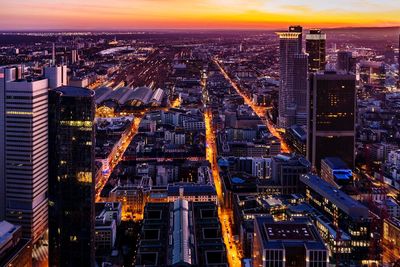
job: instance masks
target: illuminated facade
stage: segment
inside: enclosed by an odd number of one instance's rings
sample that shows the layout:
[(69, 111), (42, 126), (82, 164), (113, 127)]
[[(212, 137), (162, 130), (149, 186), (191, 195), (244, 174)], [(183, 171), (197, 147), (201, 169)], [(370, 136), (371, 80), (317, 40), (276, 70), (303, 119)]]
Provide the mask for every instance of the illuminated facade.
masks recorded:
[(47, 163), (48, 147), (47, 133), (48, 129), (47, 105), (48, 79), (24, 79), (22, 67), (5, 68), (3, 73), (0, 73), (0, 115), (0, 220), (5, 219), (11, 223), (22, 226), (22, 233), (24, 238), (30, 238), (34, 244), (42, 236), (47, 226), (47, 183), (48, 167)]
[[(338, 245), (334, 244), (331, 248), (331, 253), (335, 253), (335, 250), (348, 254), (347, 249), (351, 243), (351, 256), (347, 255), (348, 263), (357, 264), (364, 260), (368, 260), (370, 243), (370, 221), (368, 208), (363, 205), (327, 182), (315, 175), (307, 174), (299, 178), (305, 187), (305, 193), (307, 202), (318, 211), (330, 222), (332, 222), (332, 227), (335, 232), (340, 231), (340, 236), (338, 237), (343, 244)], [(334, 243), (338, 240), (330, 240), (329, 232), (322, 235), (328, 244)], [(324, 221), (321, 217), (317, 225), (321, 232), (321, 228), (318, 224), (323, 224)], [(326, 231), (331, 230), (326, 228)]]
[(93, 124), (95, 112), (94, 97), (94, 92), (86, 88), (74, 87), (60, 87), (49, 92), (49, 148), (50, 154), (49, 161), (50, 165), (49, 176), (49, 266), (94, 266), (94, 200), (94, 151), (95, 133)]
[(302, 42), (301, 41), (302, 32), (301, 27), (290, 27), (289, 32), (281, 32), (277, 33), (280, 41), (280, 87), (279, 91), (278, 122), (278, 126), (282, 128), (287, 128), (295, 123), (296, 110), (295, 89), (295, 56), (301, 53)]
[(318, 171), (320, 168), (322, 159), (328, 157), (340, 157), (351, 169), (354, 167), (355, 131), (355, 117), (356, 99), (355, 76), (348, 74), (341, 74), (334, 72), (327, 72), (321, 73), (314, 73), (310, 75), (310, 82), (308, 99), (309, 101), (308, 105), (309, 115), (307, 125), (308, 130), (307, 147), (307, 158)]
[(390, 219), (385, 219), (383, 225), (383, 237), (382, 239), (384, 252), (383, 253), (383, 259), (385, 263), (392, 263), (400, 259), (400, 220), (395, 218), (388, 218)]
[(309, 56), (309, 64), (308, 68), (309, 72), (313, 72), (322, 71), (325, 69), (326, 61), (326, 34), (321, 32), (321, 30), (317, 29), (311, 29), (309, 33), (306, 36), (306, 52)]

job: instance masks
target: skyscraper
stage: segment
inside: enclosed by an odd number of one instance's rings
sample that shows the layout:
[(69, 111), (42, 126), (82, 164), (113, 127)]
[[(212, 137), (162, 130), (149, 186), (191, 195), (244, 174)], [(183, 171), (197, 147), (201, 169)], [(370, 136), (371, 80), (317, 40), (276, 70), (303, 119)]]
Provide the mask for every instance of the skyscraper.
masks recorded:
[(50, 89), (54, 89), (58, 87), (67, 85), (67, 66), (63, 65), (56, 65), (52, 66), (46, 67), (44, 69), (44, 75), (49, 81), (49, 87)]
[(302, 53), (294, 55), (293, 83), (293, 89), (294, 103), (296, 107), (295, 123), (298, 125), (307, 125), (307, 99), (308, 77), (308, 66), (309, 58), (307, 54)]
[(337, 55), (337, 59), (336, 68), (338, 71), (343, 71), (347, 73), (355, 73), (356, 71), (356, 63), (354, 58), (353, 57), (352, 52), (348, 51), (338, 51)]
[(22, 68), (12, 67), (4, 69), (0, 77), (0, 179), (0, 219), (5, 219), (13, 224), (21, 225), (23, 237), (32, 239), (33, 244), (42, 236), (47, 226), (47, 208), (48, 148), (48, 119), (47, 115), (48, 109), (48, 79), (23, 79)]
[(319, 29), (311, 29), (309, 33), (306, 36), (306, 51), (309, 55), (309, 72), (313, 72), (322, 71), (325, 69), (326, 61), (326, 34)]
[(94, 91), (85, 88), (65, 86), (49, 91), (49, 149), (50, 153), (49, 162), (49, 259), (50, 266), (94, 266), (94, 188), (95, 184), (94, 175), (94, 149), (95, 145), (94, 124), (95, 107), (94, 102)]
[(307, 147), (307, 156), (312, 165), (319, 170), (321, 163), (321, 159), (328, 157), (338, 157), (348, 164), (349, 168), (353, 168), (354, 164), (355, 128), (355, 112), (356, 100), (355, 79), (354, 75), (326, 71), (323, 73), (314, 73), (310, 75), (309, 98), (309, 116), (307, 126), (308, 130)]
[(74, 49), (75, 50), (71, 50), (71, 64), (75, 64), (77, 62), (78, 58), (78, 51)]
[(295, 55), (300, 54), (301, 50), (301, 27), (297, 26), (291, 26), (288, 32), (278, 32), (277, 34), (280, 39), (280, 80), (278, 116), (278, 126), (285, 129), (295, 123), (296, 107), (294, 91), (294, 84), (295, 82), (294, 75)]
[(298, 33), (299, 33), (298, 38), (298, 53), (301, 53), (303, 48), (302, 43), (302, 39), (303, 35), (302, 34), (303, 28), (301, 26), (297, 25), (293, 26), (293, 25), (289, 27), (289, 32)]

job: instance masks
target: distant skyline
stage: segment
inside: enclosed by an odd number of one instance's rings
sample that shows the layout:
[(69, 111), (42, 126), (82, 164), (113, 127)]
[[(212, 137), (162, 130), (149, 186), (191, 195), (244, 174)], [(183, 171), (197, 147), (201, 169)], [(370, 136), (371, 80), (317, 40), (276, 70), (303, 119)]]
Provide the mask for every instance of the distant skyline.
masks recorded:
[(49, 30), (53, 29), (88, 30), (124, 30), (147, 29), (273, 29), (285, 27), (290, 24), (300, 24), (306, 27), (321, 27), (325, 28), (340, 27), (373, 27), (400, 26), (400, 0), (332, 0), (328, 1), (314, 0), (176, 0), (68, 0), (37, 0), (33, 1), (19, 0), (1, 2), (0, 17), (0, 30)]

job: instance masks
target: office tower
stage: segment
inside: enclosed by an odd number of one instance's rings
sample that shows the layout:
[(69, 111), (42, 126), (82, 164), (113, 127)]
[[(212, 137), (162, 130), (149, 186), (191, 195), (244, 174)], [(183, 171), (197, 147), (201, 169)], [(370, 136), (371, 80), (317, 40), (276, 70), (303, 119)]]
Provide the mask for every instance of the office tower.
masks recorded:
[(278, 126), (282, 128), (286, 128), (290, 126), (295, 123), (296, 106), (294, 98), (294, 68), (295, 56), (301, 52), (301, 36), (302, 34), (299, 27), (290, 27), (290, 30), (287, 32), (278, 32), (277, 34), (280, 39), (280, 82), (278, 115)]
[(298, 33), (299, 33), (298, 38), (298, 53), (301, 53), (303, 48), (302, 45), (302, 34), (303, 28), (301, 26), (297, 25), (293, 26), (290, 26), (289, 28), (289, 32)]
[(48, 80), (50, 89), (54, 89), (58, 87), (67, 85), (67, 66), (63, 65), (58, 65), (60, 66), (53, 66), (45, 67), (44, 70), (44, 75)]
[(386, 45), (386, 48), (384, 52), (384, 59), (386, 64), (394, 64), (395, 62), (395, 54), (394, 47), (392, 45), (388, 45), (387, 47)]
[(355, 60), (352, 55), (352, 52), (346, 51), (339, 51), (337, 54), (337, 58), (336, 69), (339, 71), (343, 71), (347, 73), (355, 73), (356, 71), (356, 64)]
[(294, 55), (293, 84), (293, 89), (294, 103), (296, 107), (295, 123), (298, 125), (307, 125), (307, 99), (308, 77), (308, 66), (309, 58), (307, 54), (302, 53)]
[(319, 29), (311, 29), (309, 33), (306, 36), (306, 52), (309, 56), (309, 72), (313, 72), (322, 71), (325, 69), (326, 61), (326, 34)]
[(49, 189), (49, 266), (94, 266), (94, 206), (95, 202), (94, 195), (95, 178), (94, 173), (94, 149), (95, 145), (94, 118), (95, 113), (94, 96), (94, 91), (85, 88), (64, 86), (49, 91)]
[(329, 266), (328, 256), (329, 252), (315, 226), (306, 217), (295, 218), (291, 221), (281, 221), (277, 222), (270, 216), (256, 216), (254, 220), (254, 232), (252, 257), (253, 261), (253, 266), (262, 267), (278, 266), (303, 267), (314, 266), (325, 267)]
[(327, 71), (323, 73), (314, 73), (310, 75), (310, 79), (309, 94), (308, 98), (309, 102), (309, 116), (307, 126), (308, 130), (307, 147), (307, 157), (314, 167), (320, 170), (321, 159), (328, 157), (340, 157), (350, 168), (354, 167), (355, 128), (355, 113), (356, 99), (355, 76), (348, 74), (339, 74), (333, 71)]
[(71, 53), (71, 64), (73, 64), (77, 62), (78, 58), (78, 54), (77, 50), (72, 50)]
[(0, 78), (0, 173), (0, 203), (1, 219), (5, 219), (12, 224), (21, 225), (23, 237), (31, 239), (34, 244), (43, 234), (47, 226), (47, 188), (48, 166), (47, 160), (48, 156), (48, 122), (47, 111), (48, 107), (47, 100), (48, 83), (47, 79), (23, 79), (22, 68), (12, 67), (6, 68)]

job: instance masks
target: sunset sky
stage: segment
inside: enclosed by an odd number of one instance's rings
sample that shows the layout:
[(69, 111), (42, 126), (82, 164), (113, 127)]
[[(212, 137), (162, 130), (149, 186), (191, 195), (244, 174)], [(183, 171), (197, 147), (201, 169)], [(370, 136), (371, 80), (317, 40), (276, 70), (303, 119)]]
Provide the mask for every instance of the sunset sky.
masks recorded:
[(400, 0), (257, 0), (11, 0), (0, 0), (0, 30), (63, 29), (90, 30), (178, 29), (274, 29), (284, 27), (290, 24), (301, 24), (306, 27), (379, 26), (400, 26)]

